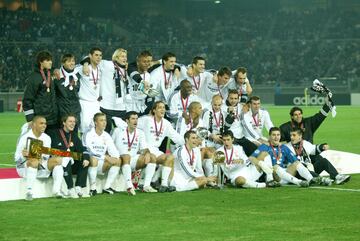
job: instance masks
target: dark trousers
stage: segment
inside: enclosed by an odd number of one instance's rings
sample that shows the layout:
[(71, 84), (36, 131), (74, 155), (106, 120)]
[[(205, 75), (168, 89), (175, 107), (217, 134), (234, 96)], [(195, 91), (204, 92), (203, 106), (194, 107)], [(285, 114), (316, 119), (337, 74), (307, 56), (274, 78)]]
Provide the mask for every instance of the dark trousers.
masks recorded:
[(242, 139), (236, 139), (235, 137), (234, 143), (243, 147), (244, 150), (246, 155), (249, 157), (257, 148), (257, 146), (252, 142), (246, 138), (244, 137), (240, 138)]
[(125, 119), (126, 111), (111, 110), (103, 109), (105, 108), (100, 108), (100, 111), (106, 115), (107, 124), (105, 130), (107, 133), (108, 131), (109, 135), (112, 129), (113, 123), (112, 117), (116, 117), (121, 118), (125, 121)]
[(80, 161), (75, 161), (73, 165), (69, 162), (67, 166), (64, 169), (64, 178), (68, 188), (69, 189), (73, 188), (74, 186), (72, 175), (77, 175), (76, 179), (75, 186), (86, 187), (87, 177), (88, 167), (83, 167), (82, 162)]
[(336, 175), (338, 175), (338, 173), (334, 166), (325, 158), (320, 155), (311, 155), (310, 158), (314, 167), (315, 172), (318, 174), (319, 174), (323, 171), (327, 171), (325, 172), (329, 173), (331, 179), (335, 179)]

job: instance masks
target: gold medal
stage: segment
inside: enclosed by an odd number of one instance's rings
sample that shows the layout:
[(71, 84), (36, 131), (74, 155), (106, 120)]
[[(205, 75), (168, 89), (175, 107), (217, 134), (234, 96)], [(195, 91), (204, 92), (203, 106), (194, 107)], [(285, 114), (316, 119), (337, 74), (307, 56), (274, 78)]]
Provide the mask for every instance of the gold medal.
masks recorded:
[(73, 90), (73, 86), (70, 86), (69, 89), (72, 90)]
[(72, 147), (74, 146), (73, 142), (70, 142), (69, 146)]
[(50, 92), (50, 88), (48, 87), (46, 91), (49, 93)]
[(131, 148), (128, 148), (128, 151), (131, 151)]
[(68, 148), (67, 151), (70, 152), (70, 148)]

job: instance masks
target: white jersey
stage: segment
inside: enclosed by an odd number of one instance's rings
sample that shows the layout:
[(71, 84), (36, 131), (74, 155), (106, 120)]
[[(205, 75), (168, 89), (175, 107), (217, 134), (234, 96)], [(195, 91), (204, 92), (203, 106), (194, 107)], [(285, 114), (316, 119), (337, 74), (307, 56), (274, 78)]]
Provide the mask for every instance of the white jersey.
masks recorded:
[(204, 84), (210, 81), (212, 81), (213, 77), (213, 76), (210, 72), (206, 71), (203, 72), (196, 76), (189, 76), (187, 73), (187, 69), (185, 66), (181, 66), (181, 73), (183, 77), (190, 81), (190, 82), (192, 86), (193, 94), (198, 95), (200, 94), (200, 90)]
[(140, 151), (145, 149), (149, 147), (148, 146), (144, 133), (141, 129), (136, 128), (132, 133), (128, 133), (127, 128), (127, 127), (123, 128), (115, 128), (114, 133), (113, 131), (112, 137), (118, 150), (120, 154), (121, 155), (128, 154), (133, 157), (137, 155)]
[[(227, 86), (227, 91), (233, 89), (237, 90), (238, 94), (239, 94), (240, 102), (242, 103), (246, 103), (248, 99), (248, 95), (247, 90), (246, 91), (247, 86), (245, 82), (243, 84), (239, 85), (234, 78), (235, 77), (232, 77), (229, 82)], [(247, 82), (250, 80), (246, 79)], [(227, 94), (226, 97), (227, 99)]]
[[(237, 173), (243, 168), (250, 164), (251, 162), (250, 161), (246, 155), (242, 147), (238, 145), (233, 145), (233, 148), (228, 150), (223, 146), (216, 150), (222, 152), (225, 154), (225, 158), (224, 162), (225, 164), (223, 169), (225, 174), (228, 178), (232, 179), (236, 178)], [(242, 160), (245, 161), (241, 164), (233, 163), (233, 160)]]
[(202, 168), (201, 153), (200, 148), (193, 148), (189, 153), (187, 149), (184, 145), (175, 150), (175, 154), (174, 171), (174, 175), (181, 175), (184, 179), (195, 178), (199, 177), (204, 176), (203, 170)]
[(79, 99), (82, 100), (92, 102), (97, 102), (100, 95), (100, 87), (102, 72), (98, 65), (95, 69), (90, 63), (89, 65), (89, 74), (88, 76), (84, 74), (80, 69), (79, 73), (80, 75), (80, 80)]
[(187, 111), (189, 106), (192, 102), (201, 102), (199, 98), (195, 95), (191, 94), (190, 96), (185, 99), (182, 98), (181, 95), (180, 91), (176, 91), (178, 92), (174, 92), (170, 98), (169, 104), (169, 108), (170, 108), (168, 116), (172, 119), (175, 120), (179, 118), (182, 114), (182, 113)]
[(182, 136), (184, 136), (185, 133), (190, 130), (195, 130), (195, 132), (197, 128), (204, 127), (204, 123), (202, 119), (203, 118), (199, 118), (199, 120), (196, 126), (194, 126), (194, 124), (190, 117), (190, 121), (187, 125), (184, 118), (182, 117), (180, 117), (177, 122), (176, 127), (176, 131)]
[[(126, 70), (120, 67), (116, 71), (115, 64), (111, 61), (106, 60), (102, 60), (99, 65), (102, 70), (101, 83), (101, 89), (100, 94), (102, 97), (100, 104), (101, 107), (108, 110), (112, 110), (125, 111), (126, 109), (126, 103), (131, 103), (131, 98), (128, 91), (127, 87), (124, 82), (127, 79), (129, 79)], [(115, 75), (119, 75), (120, 81), (120, 87), (121, 93), (118, 94), (116, 91)]]
[[(214, 112), (213, 110), (209, 110), (204, 113), (203, 118), (203, 124), (206, 129), (209, 130), (209, 134), (217, 134), (215, 135), (221, 134), (221, 131), (224, 131), (225, 125), (226, 112), (223, 110), (217, 111), (219, 112)], [(206, 140), (206, 146), (211, 147), (219, 147), (219, 144), (215, 143), (214, 142), (210, 140)]]
[(209, 79), (210, 78), (207, 78), (202, 86), (199, 92), (199, 97), (205, 102), (210, 103), (214, 95), (220, 95), (223, 99), (224, 101), (227, 94), (227, 84), (223, 85), (218, 85), (218, 84), (214, 82), (213, 78)]
[(149, 116), (142, 116), (138, 121), (138, 128), (144, 131), (146, 141), (149, 145), (158, 148), (161, 144), (165, 137), (168, 137), (177, 144), (180, 145), (184, 144), (184, 140), (183, 136), (179, 135), (172, 126), (172, 124), (167, 120), (163, 118), (160, 122), (156, 122), (154, 116), (153, 116), (147, 115)]
[[(316, 155), (316, 154), (321, 152), (320, 148), (319, 150), (319, 145), (316, 145), (309, 142), (305, 140), (302, 140), (302, 146), (300, 149), (304, 149), (300, 152), (302, 153), (297, 153), (294, 148), (290, 141), (286, 145), (295, 156), (297, 156), (298, 160), (302, 162), (310, 161), (311, 162), (309, 155)], [(297, 150), (299, 151), (301, 150)]]
[(151, 76), (150, 80), (150, 84), (152, 84), (154, 88), (158, 90), (160, 94), (158, 95), (160, 96), (156, 96), (156, 101), (161, 100), (168, 104), (169, 103), (169, 99), (171, 95), (179, 84), (178, 78), (174, 75), (173, 71), (166, 72), (164, 69), (163, 65), (160, 65), (160, 66), (152, 71), (150, 75)]
[[(25, 168), (26, 159), (22, 154), (23, 149), (29, 150), (29, 145), (28, 138), (32, 138), (35, 139), (40, 140), (43, 142), (43, 146), (46, 147), (50, 148), (51, 146), (51, 139), (47, 134), (43, 133), (37, 138), (34, 134), (32, 130), (29, 130), (19, 138), (16, 149), (14, 157), (16, 164), (16, 169)], [(50, 155), (46, 154), (41, 154), (41, 163), (48, 160)], [(47, 168), (47, 165), (46, 167), (43, 168)]]
[(82, 139), (84, 147), (86, 147), (90, 155), (100, 159), (100, 160), (104, 160), (106, 154), (111, 155), (109, 156), (114, 157), (118, 158), (119, 157), (119, 153), (115, 146), (115, 145), (111, 137), (107, 132), (103, 131), (101, 135), (99, 135), (95, 132), (95, 128), (92, 128), (82, 136)]
[(271, 127), (273, 127), (274, 126), (270, 118), (269, 112), (263, 109), (260, 109), (255, 115), (253, 114), (251, 110), (250, 110), (246, 113), (244, 113), (242, 122), (244, 129), (244, 133), (245, 137), (252, 141), (257, 140), (260, 138), (264, 138), (262, 132), (264, 127), (269, 131)]
[[(129, 108), (126, 109), (129, 110), (129, 109), (138, 113), (143, 113), (147, 107), (145, 103), (145, 98), (146, 100), (147, 95), (143, 93), (143, 90), (144, 86), (143, 82), (147, 82), (150, 83), (150, 73), (146, 72), (145, 72), (141, 74), (137, 71), (135, 71), (130, 74), (130, 85), (129, 92), (131, 96), (132, 102), (127, 104), (129, 104)], [(133, 78), (135, 74), (139, 74), (143, 80), (139, 83), (138, 84)]]
[(232, 131), (234, 136), (237, 139), (242, 139), (240, 138), (244, 137), (243, 128), (243, 126), (241, 122), (242, 117), (244, 113), (242, 111), (243, 105), (239, 103), (235, 108), (234, 113), (233, 111), (234, 117), (234, 121), (231, 125), (229, 130), (231, 130)]

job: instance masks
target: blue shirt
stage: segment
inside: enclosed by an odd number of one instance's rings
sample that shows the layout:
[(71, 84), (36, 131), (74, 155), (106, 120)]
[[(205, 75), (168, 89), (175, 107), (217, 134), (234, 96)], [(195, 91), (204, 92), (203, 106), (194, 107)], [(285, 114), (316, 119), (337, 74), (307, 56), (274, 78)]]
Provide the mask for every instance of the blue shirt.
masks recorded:
[[(297, 158), (286, 145), (281, 145), (274, 147), (264, 144), (263, 144), (259, 146), (257, 150), (256, 149), (252, 155), (252, 156), (256, 157), (262, 152), (267, 152), (271, 157), (272, 161), (272, 165), (278, 165), (285, 168), (289, 165), (288, 164), (294, 163), (297, 159)], [(281, 153), (279, 156), (279, 152)]]

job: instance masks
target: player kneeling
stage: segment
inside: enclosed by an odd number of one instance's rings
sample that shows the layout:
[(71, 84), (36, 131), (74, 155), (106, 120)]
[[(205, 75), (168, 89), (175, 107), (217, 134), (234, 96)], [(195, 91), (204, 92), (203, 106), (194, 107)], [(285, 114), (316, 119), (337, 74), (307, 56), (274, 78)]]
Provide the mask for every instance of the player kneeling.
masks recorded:
[[(225, 174), (231, 181), (234, 186), (248, 188), (263, 188), (267, 186), (272, 187), (276, 187), (280, 185), (273, 180), (272, 171), (270, 160), (266, 159), (265, 161), (257, 159), (253, 157), (248, 158), (245, 153), (242, 147), (238, 145), (233, 145), (234, 137), (232, 131), (227, 131), (223, 133), (222, 138), (224, 145), (218, 149), (216, 153), (223, 152), (225, 157), (223, 169)], [(267, 183), (266, 183), (256, 181), (261, 177), (264, 171), (267, 175)]]
[(156, 166), (156, 156), (150, 153), (145, 137), (144, 132), (137, 128), (138, 120), (138, 115), (135, 111), (127, 112), (126, 119), (127, 126), (121, 127), (116, 128), (113, 133), (112, 137), (118, 150), (120, 154), (122, 166), (122, 170), (126, 183), (127, 190), (130, 195), (136, 195), (131, 179), (131, 171), (134, 171), (145, 168), (145, 177), (143, 191), (146, 192), (158, 192), (150, 186), (151, 179), (154, 174)]
[(29, 151), (27, 148), (28, 139), (33, 139), (37, 140), (42, 141), (43, 146), (49, 148), (51, 147), (51, 138), (46, 134), (44, 132), (46, 128), (46, 119), (42, 116), (34, 116), (32, 123), (32, 128), (20, 137), (17, 146), (15, 154), (16, 169), (20, 177), (25, 178), (27, 191), (26, 196), (26, 200), (33, 200), (33, 188), (36, 178), (49, 178), (51, 171), (54, 180), (53, 187), (53, 194), (57, 197), (62, 197), (60, 190), (64, 172), (60, 160), (53, 158), (49, 159), (49, 155), (41, 154), (40, 159), (29, 156)]
[(205, 177), (202, 169), (201, 152), (198, 146), (198, 136), (194, 131), (190, 130), (184, 134), (185, 144), (177, 149), (175, 152), (176, 156), (174, 166), (174, 175), (170, 185), (175, 186), (177, 191), (188, 191), (198, 189), (204, 187), (208, 182), (212, 182), (216, 181), (216, 177), (212, 176), (208, 177)]
[(95, 127), (91, 129), (83, 135), (83, 143), (87, 150), (90, 154), (90, 166), (88, 170), (89, 179), (90, 183), (90, 195), (93, 196), (97, 194), (96, 185), (96, 178), (97, 174), (103, 175), (108, 172), (107, 178), (105, 184), (103, 188), (103, 193), (114, 194), (115, 190), (111, 188), (111, 184), (113, 183), (117, 176), (120, 170), (120, 163), (119, 154), (110, 135), (104, 131), (107, 123), (106, 119), (106, 115), (102, 113), (96, 113), (93, 119)]

